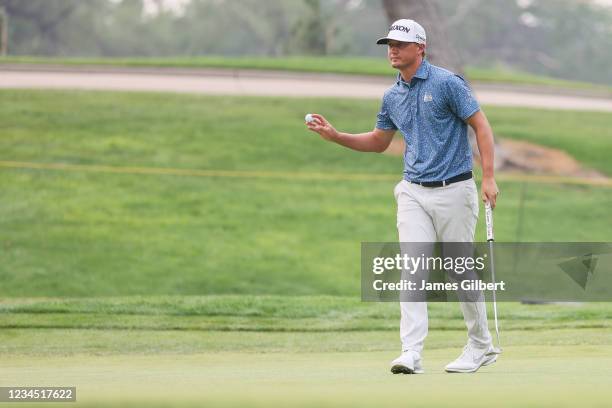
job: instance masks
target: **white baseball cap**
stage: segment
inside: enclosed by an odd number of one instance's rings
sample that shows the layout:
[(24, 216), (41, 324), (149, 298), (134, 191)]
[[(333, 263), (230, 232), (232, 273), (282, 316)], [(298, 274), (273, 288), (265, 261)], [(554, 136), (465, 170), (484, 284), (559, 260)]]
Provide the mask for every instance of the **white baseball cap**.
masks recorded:
[(387, 36), (377, 40), (376, 44), (387, 44), (389, 40), (394, 40), (402, 42), (412, 42), (422, 44), (426, 44), (426, 33), (424, 29), (420, 24), (413, 20), (407, 19), (400, 19), (393, 23), (390, 28)]

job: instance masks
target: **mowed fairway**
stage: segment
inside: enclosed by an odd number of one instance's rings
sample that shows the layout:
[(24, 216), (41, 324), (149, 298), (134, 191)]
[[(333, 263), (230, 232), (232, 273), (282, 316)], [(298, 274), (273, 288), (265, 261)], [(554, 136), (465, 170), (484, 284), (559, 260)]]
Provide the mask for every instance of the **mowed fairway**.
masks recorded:
[[(612, 308), (607, 303), (575, 305), (500, 305), (504, 353), (498, 363), (474, 375), (443, 374), (443, 366), (458, 355), (465, 341), (462, 318), (457, 304), (430, 304), (431, 330), (424, 356), (425, 376), (392, 376), (387, 363), (399, 353), (397, 304), (360, 303), (360, 242), (396, 240), (393, 187), (401, 177), (401, 158), (352, 152), (324, 142), (303, 128), (305, 112), (322, 112), (341, 129), (358, 132), (372, 129), (379, 102), (313, 99), (195, 97), (174, 95), (70, 92), (2, 91), (0, 95), (0, 336), (0, 386), (51, 385), (77, 386), (78, 406), (398, 406), (608, 406), (612, 393), (608, 385), (612, 376)], [(498, 241), (611, 241), (612, 188), (582, 185), (500, 181), (501, 195), (495, 221)], [(577, 113), (487, 108), (495, 129), (506, 135), (564, 149), (588, 166), (611, 176), (612, 118), (606, 113)], [(476, 236), (485, 240), (482, 218)], [(48, 169), (61, 163), (76, 167)]]
[(387, 364), (398, 354), (398, 305), (362, 303), (354, 297), (322, 296), (189, 296), (155, 297), (132, 296), (121, 298), (34, 298), (4, 299), (0, 311), (0, 385), (46, 385), (77, 386), (78, 406), (175, 406), (251, 406), (272, 407), (295, 406), (395, 406), (409, 401), (414, 406), (563, 406), (607, 406), (612, 394), (608, 385), (612, 372), (612, 309), (609, 304), (541, 305), (500, 304), (504, 351), (499, 362), (474, 374), (445, 374), (442, 367), (458, 355), (466, 339), (458, 304), (430, 304), (430, 334), (423, 357), (427, 373), (419, 376), (392, 375)]
[[(136, 336), (128, 331), (114, 332), (115, 342), (127, 345), (136, 339), (150, 343), (170, 338), (178, 345), (182, 340), (191, 344), (197, 338), (208, 347), (182, 354), (171, 347), (154, 352), (129, 354), (79, 353), (67, 355), (2, 355), (1, 385), (37, 384), (77, 386), (78, 406), (276, 406), (395, 406), (400, 403), (415, 406), (551, 406), (609, 406), (610, 397), (609, 380), (612, 375), (612, 346), (609, 332), (602, 338), (600, 331), (589, 329), (559, 329), (547, 331), (509, 332), (504, 336), (508, 345), (499, 361), (475, 374), (461, 375), (443, 373), (443, 366), (457, 356), (458, 347), (447, 348), (449, 341), (458, 345), (464, 341), (464, 333), (457, 331), (434, 331), (430, 336), (424, 358), (426, 373), (418, 376), (392, 375), (388, 370), (388, 361), (396, 356), (396, 332), (273, 333), (206, 332), (202, 333), (182, 333), (143, 331)], [(65, 344), (95, 342), (94, 337), (108, 335), (100, 330), (83, 335), (69, 331), (51, 330), (47, 341), (53, 342), (62, 337)], [(258, 346), (258, 351), (228, 351), (226, 343)], [(32, 331), (22, 331), (21, 336), (36, 336)], [(328, 351), (340, 345), (345, 345), (343, 351)], [(296, 345), (307, 346), (307, 350), (299, 350)]]

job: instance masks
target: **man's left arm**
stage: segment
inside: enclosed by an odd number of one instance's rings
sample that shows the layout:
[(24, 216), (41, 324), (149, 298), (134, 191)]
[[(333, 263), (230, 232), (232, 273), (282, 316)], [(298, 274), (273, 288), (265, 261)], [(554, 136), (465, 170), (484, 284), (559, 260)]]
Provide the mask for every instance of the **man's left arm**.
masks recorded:
[(494, 141), (492, 129), (483, 111), (479, 110), (468, 118), (467, 122), (473, 129), (475, 133), (481, 160), (483, 174), (482, 178), (481, 195), (483, 202), (489, 201), (493, 209), (496, 204), (496, 199), (499, 192), (494, 176)]

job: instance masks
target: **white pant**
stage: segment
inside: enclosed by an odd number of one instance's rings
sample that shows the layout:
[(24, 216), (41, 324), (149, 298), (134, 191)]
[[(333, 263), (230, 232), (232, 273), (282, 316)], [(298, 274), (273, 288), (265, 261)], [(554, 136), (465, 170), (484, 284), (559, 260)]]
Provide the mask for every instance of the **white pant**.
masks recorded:
[[(432, 188), (424, 187), (403, 180), (395, 186), (394, 193), (398, 206), (397, 215), (397, 225), (400, 242), (473, 242), (479, 207), (477, 189), (473, 178), (441, 187)], [(421, 354), (425, 338), (428, 332), (428, 315), (426, 302), (400, 302), (401, 315), (400, 326), (400, 335), (403, 351), (411, 350)], [(469, 342), (478, 348), (490, 345), (492, 341), (487, 322), (485, 302), (459, 302), (468, 331)]]

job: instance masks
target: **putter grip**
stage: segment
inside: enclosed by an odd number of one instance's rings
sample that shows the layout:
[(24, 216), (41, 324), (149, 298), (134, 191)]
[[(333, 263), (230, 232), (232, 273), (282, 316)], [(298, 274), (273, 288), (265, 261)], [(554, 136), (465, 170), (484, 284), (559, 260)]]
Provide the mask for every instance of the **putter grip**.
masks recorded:
[(493, 224), (493, 215), (491, 206), (489, 202), (485, 202), (485, 217), (486, 225), (487, 241), (494, 241)]

